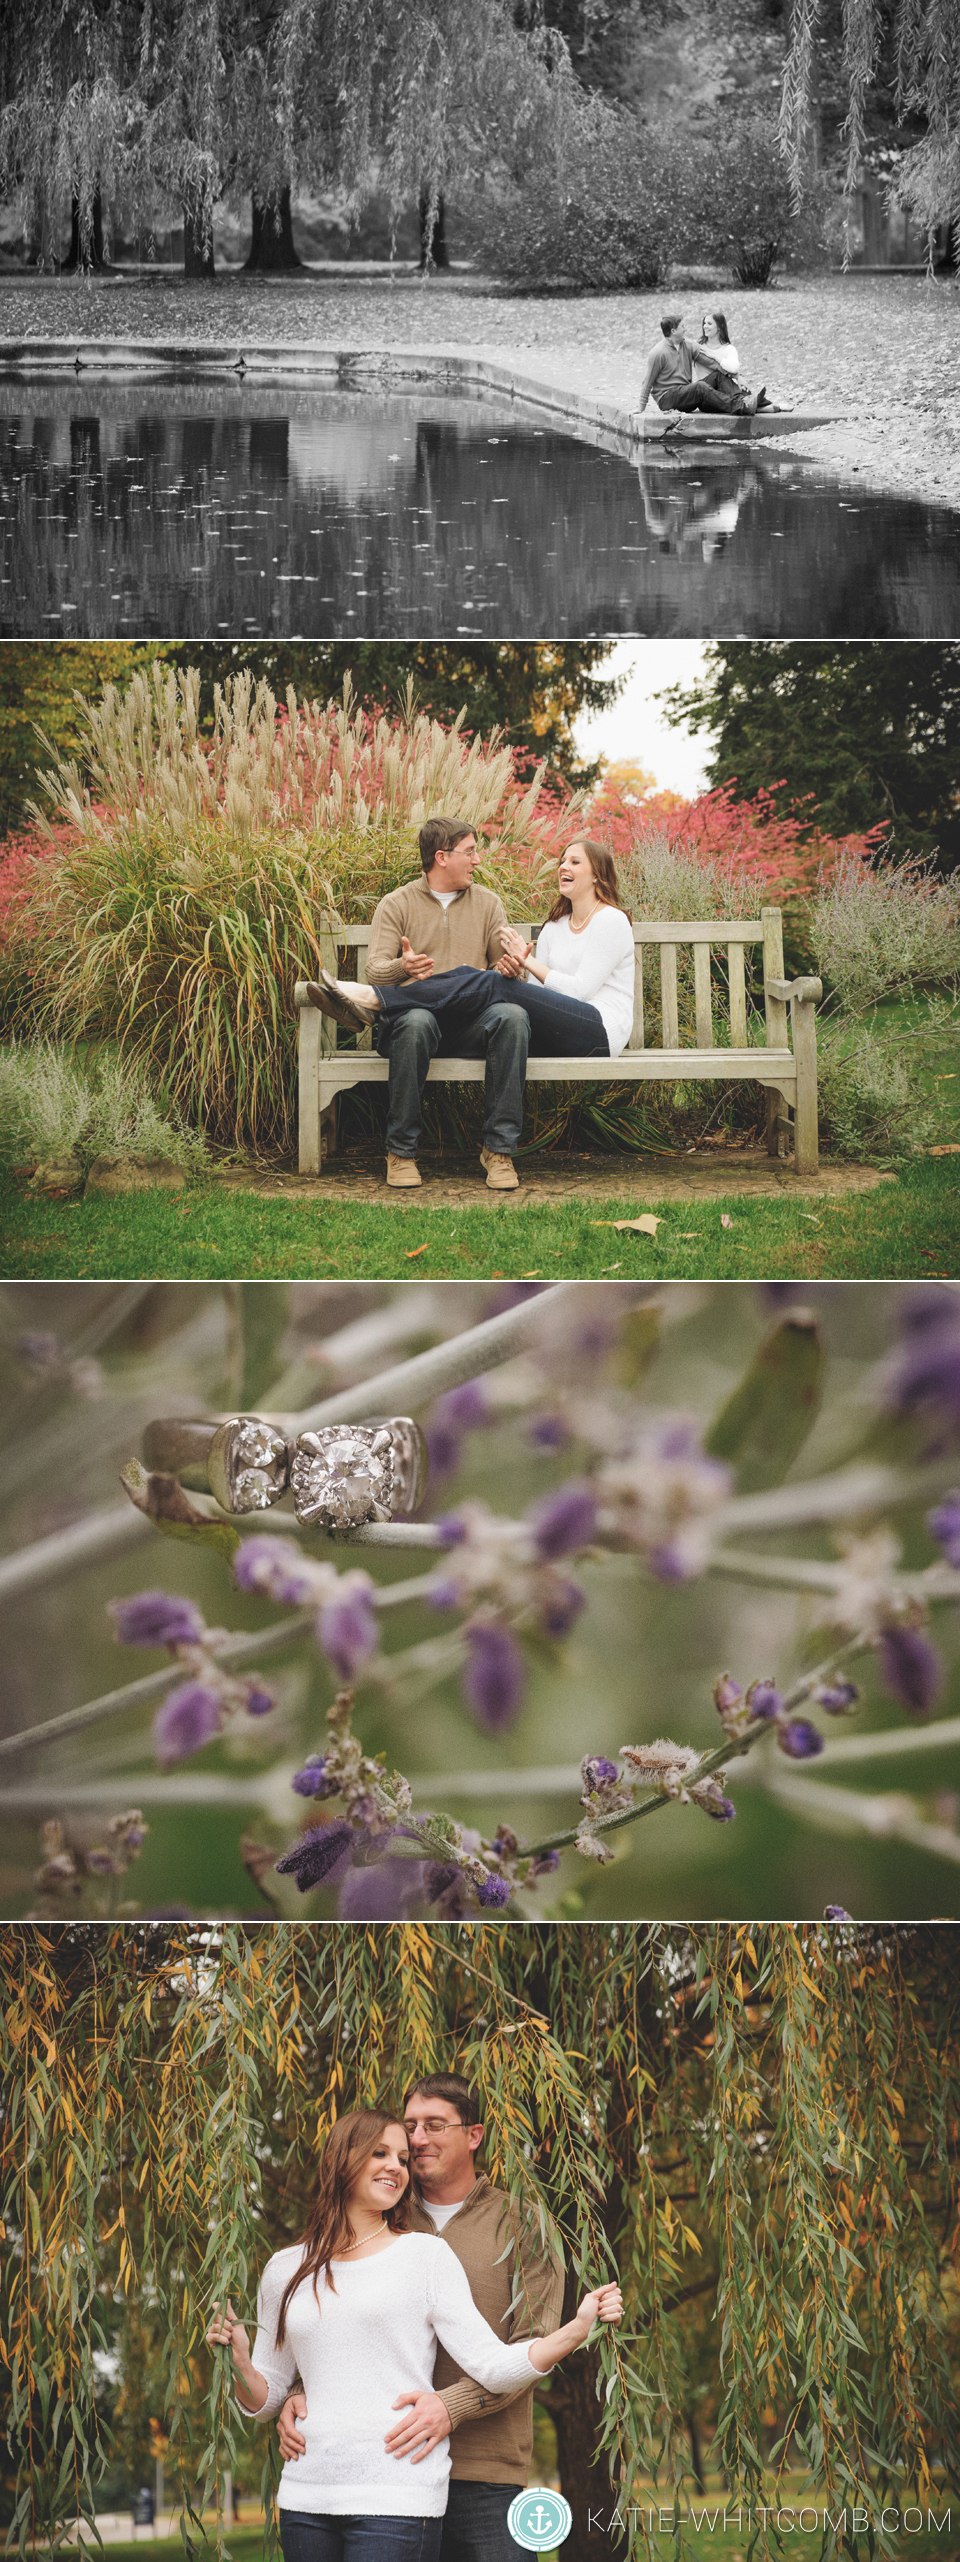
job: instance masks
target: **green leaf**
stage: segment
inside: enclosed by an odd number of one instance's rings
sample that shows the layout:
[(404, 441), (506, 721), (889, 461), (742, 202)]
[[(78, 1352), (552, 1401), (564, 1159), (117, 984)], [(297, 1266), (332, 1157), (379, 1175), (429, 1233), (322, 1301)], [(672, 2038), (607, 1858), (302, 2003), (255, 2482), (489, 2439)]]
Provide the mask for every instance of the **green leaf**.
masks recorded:
[(733, 1466), (740, 1493), (763, 1491), (780, 1484), (803, 1445), (819, 1411), (824, 1367), (824, 1353), (816, 1321), (798, 1309), (783, 1320), (764, 1344), (738, 1387), (704, 1437), (707, 1452)]
[(229, 1560), (239, 1545), (241, 1533), (226, 1517), (212, 1518), (197, 1510), (176, 1478), (156, 1472), (148, 1472), (135, 1457), (121, 1470), (120, 1481), (133, 1504), (148, 1517), (162, 1534), (212, 1547)]

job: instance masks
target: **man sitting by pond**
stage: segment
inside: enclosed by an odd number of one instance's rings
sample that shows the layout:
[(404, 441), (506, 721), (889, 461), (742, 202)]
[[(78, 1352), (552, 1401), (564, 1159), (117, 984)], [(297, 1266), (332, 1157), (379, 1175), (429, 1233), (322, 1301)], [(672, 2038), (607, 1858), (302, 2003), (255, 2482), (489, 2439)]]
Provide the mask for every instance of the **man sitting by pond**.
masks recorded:
[[(500, 897), (472, 882), (479, 857), (475, 833), (467, 821), (438, 816), (429, 819), (419, 833), (422, 876), (389, 893), (377, 906), (371, 925), (367, 964), (368, 980), (380, 988), (423, 981), (460, 968), (497, 972), (505, 978), (519, 977), (523, 963), (506, 951), (507, 918)], [(486, 1058), (485, 1118), (481, 1156), (489, 1189), (517, 1189), (518, 1179), (512, 1160), (522, 1128), (525, 1068), (530, 1042), (530, 1022), (520, 1006), (489, 1003), (469, 1026), (458, 1023), (449, 1043), (454, 1055)], [(388, 1059), (387, 1184), (392, 1188), (415, 1188), (422, 1182), (417, 1165), (424, 1088), (431, 1059), (444, 1045), (437, 1019), (425, 1003), (377, 1024), (377, 1047)], [(333, 1011), (329, 989), (310, 981), (311, 1000), (326, 1012)], [(349, 1010), (336, 1018), (355, 1024), (355, 1014)]]
[(688, 335), (681, 315), (668, 315), (661, 319), (661, 342), (650, 352), (638, 401), (638, 415), (644, 413), (652, 391), (657, 406), (664, 412), (706, 411), (725, 414), (753, 414), (764, 401), (764, 390), (750, 394), (724, 383), (720, 367), (707, 380), (703, 370), (709, 352), (700, 341)]

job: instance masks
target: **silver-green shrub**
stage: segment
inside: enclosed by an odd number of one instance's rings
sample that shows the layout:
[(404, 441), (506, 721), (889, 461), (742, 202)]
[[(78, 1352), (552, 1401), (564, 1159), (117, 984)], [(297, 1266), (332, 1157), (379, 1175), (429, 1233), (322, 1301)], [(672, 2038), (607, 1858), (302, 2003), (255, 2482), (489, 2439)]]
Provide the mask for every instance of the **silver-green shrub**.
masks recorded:
[(62, 1045), (46, 1040), (13, 1042), (0, 1049), (0, 1163), (9, 1165), (31, 1161), (93, 1160), (100, 1155), (133, 1154), (199, 1171), (207, 1160), (203, 1138), (188, 1129), (177, 1111), (161, 1109), (141, 1067), (103, 1052), (81, 1061)]
[(810, 926), (817, 967), (845, 1008), (860, 1016), (887, 996), (919, 986), (947, 987), (960, 979), (960, 883), (955, 879), (939, 880), (921, 859), (913, 856), (873, 868), (853, 853), (845, 853), (811, 902)]

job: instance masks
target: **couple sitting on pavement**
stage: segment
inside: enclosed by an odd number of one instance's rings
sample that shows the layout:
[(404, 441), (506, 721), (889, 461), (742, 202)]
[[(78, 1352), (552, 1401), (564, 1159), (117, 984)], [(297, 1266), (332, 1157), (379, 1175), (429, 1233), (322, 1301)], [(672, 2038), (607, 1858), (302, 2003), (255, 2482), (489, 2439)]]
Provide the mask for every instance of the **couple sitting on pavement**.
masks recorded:
[(711, 313), (704, 317), (700, 341), (689, 336), (682, 315), (670, 314), (661, 319), (662, 340), (649, 356), (639, 397), (638, 414), (643, 414), (652, 391), (657, 406), (664, 412), (705, 411), (726, 414), (752, 414), (773, 407), (764, 388), (753, 394), (739, 384), (736, 350), (731, 346), (723, 313)]
[(387, 1183), (393, 1188), (416, 1187), (423, 1090), (431, 1060), (437, 1053), (486, 1060), (482, 1161), (491, 1190), (513, 1190), (519, 1182), (511, 1159), (520, 1139), (527, 1055), (616, 1057), (628, 1044), (633, 1018), (635, 955), (632, 923), (619, 904), (615, 865), (607, 849), (582, 836), (573, 840), (561, 855), (556, 902), (534, 948), (508, 921), (499, 896), (473, 883), (479, 857), (475, 833), (467, 821), (437, 816), (420, 831), (422, 877), (386, 895), (374, 912), (368, 950), (369, 983), (342, 982), (326, 971), (308, 986), (310, 1000), (323, 1012), (354, 1031), (375, 1027), (380, 1054), (388, 1057)]

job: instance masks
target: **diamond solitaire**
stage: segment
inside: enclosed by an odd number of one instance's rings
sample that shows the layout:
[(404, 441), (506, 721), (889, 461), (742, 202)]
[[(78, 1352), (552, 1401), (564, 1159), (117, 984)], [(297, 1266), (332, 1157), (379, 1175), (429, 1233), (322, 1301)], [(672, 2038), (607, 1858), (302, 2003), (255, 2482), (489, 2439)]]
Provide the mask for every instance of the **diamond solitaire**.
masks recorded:
[(426, 1451), (419, 1428), (407, 1418), (394, 1418), (390, 1422), (334, 1425), (300, 1434), (291, 1462), (290, 1477), (298, 1518), (305, 1524), (341, 1533), (371, 1522), (386, 1522), (415, 1510), (426, 1484)]

